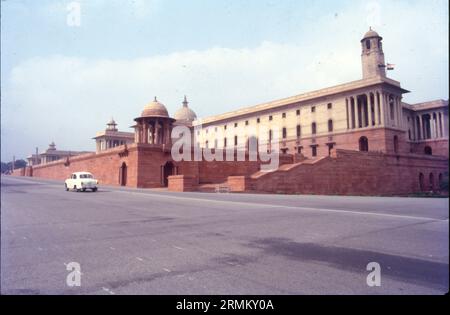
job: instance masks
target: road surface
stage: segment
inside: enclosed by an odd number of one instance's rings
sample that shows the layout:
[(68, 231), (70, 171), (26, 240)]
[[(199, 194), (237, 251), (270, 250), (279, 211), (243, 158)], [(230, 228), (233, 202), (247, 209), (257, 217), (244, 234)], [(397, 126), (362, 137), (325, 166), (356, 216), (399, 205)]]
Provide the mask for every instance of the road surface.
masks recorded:
[[(159, 190), (101, 187), (98, 192), (66, 192), (60, 181), (1, 176), (1, 294), (270, 294), (442, 294), (448, 291), (449, 249), (448, 198), (365, 197), (204, 193), (176, 193)], [(368, 286), (366, 277), (375, 269), (365, 270), (371, 261), (380, 265), (380, 286)], [(66, 270), (72, 261), (80, 265), (80, 286), (67, 286), (67, 278), (74, 279), (73, 269)]]

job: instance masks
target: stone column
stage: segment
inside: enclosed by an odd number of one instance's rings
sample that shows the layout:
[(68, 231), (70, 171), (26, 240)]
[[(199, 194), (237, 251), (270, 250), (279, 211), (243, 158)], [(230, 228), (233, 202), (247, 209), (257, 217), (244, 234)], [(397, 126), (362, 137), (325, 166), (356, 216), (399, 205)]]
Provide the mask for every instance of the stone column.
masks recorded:
[(403, 129), (404, 124), (403, 119), (403, 112), (401, 102), (401, 98), (399, 95), (397, 98), (398, 106), (398, 110), (399, 116), (398, 114), (399, 122), (399, 127)]
[(433, 113), (429, 113), (430, 117), (429, 123), (430, 125), (430, 138), (433, 139), (434, 139), (434, 128)]
[(355, 119), (356, 129), (360, 128), (360, 119), (362, 118), (360, 114), (360, 107), (358, 105), (358, 99), (357, 94), (354, 98), (355, 112)]
[(143, 140), (142, 142), (147, 144), (148, 142), (148, 122), (143, 122)]
[(372, 124), (372, 104), (371, 100), (370, 93), (366, 93), (367, 101), (368, 118), (368, 126), (370, 127), (374, 126)]
[(421, 140), (425, 139), (424, 128), (423, 123), (422, 114), (419, 114), (419, 119), (420, 135), (420, 140)]
[(384, 121), (383, 117), (384, 115), (383, 102), (382, 96), (382, 92), (381, 91), (377, 91), (377, 99), (379, 115), (377, 111), (378, 121), (378, 125), (383, 125)]
[(439, 112), (439, 121), (440, 129), (439, 127), (440, 131), (440, 137), (444, 137), (445, 136), (444, 132), (445, 134), (444, 121), (444, 116), (443, 112)]
[[(351, 114), (350, 112), (351, 118), (351, 128), (353, 129), (357, 128), (356, 125), (356, 110), (355, 99), (352, 95), (352, 97), (350, 97), (350, 104)], [(353, 104), (352, 102), (353, 99)]]
[(381, 108), (381, 113), (382, 113), (381, 117), (382, 121), (382, 125), (386, 127), (388, 126), (387, 113), (387, 112), (386, 93), (382, 92), (380, 92)]
[(346, 118), (347, 126), (347, 130), (350, 129), (349, 114), (349, 109), (348, 98), (345, 98), (346, 108)]
[(155, 120), (155, 139), (154, 143), (157, 144), (159, 144), (159, 125), (158, 120)]

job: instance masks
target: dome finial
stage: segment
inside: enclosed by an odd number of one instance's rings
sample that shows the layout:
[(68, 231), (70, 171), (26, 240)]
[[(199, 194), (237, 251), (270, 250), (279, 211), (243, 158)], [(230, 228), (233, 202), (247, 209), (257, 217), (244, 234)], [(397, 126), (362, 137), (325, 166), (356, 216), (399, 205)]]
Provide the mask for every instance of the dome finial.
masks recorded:
[(154, 96), (154, 102), (157, 102), (157, 98), (158, 97)]
[(188, 103), (186, 95), (184, 95), (184, 99), (183, 103), (182, 103), (184, 107), (187, 107), (188, 105)]
[(372, 31), (372, 29), (370, 25), (369, 27), (369, 31)]

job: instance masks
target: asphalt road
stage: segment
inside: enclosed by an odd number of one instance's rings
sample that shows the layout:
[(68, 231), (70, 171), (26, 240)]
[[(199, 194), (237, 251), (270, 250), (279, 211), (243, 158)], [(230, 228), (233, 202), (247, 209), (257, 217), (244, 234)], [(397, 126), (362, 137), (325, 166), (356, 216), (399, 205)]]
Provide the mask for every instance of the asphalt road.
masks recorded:
[[(177, 193), (151, 190), (103, 187), (97, 192), (66, 192), (61, 182), (28, 178), (1, 177), (1, 294), (326, 294), (443, 294), (449, 290), (449, 217), (448, 199), (426, 198), (312, 196), (240, 194)], [(71, 262), (78, 262), (81, 268), (81, 286), (70, 287), (65, 283), (69, 272), (65, 267)], [(366, 281), (369, 271), (365, 269), (369, 262), (377, 262), (381, 268), (381, 286), (369, 287)]]

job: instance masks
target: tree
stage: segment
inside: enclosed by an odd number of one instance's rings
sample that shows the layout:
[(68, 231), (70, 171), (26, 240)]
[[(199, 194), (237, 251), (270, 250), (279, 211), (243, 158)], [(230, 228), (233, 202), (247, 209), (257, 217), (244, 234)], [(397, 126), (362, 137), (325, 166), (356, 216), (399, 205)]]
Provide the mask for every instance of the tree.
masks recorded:
[[(12, 165), (13, 161), (6, 163), (5, 162), (1, 162), (1, 173), (5, 173), (11, 171), (12, 169)], [(17, 159), (14, 164), (14, 168), (16, 169), (25, 167), (27, 164), (27, 162), (26, 161), (22, 159)]]

